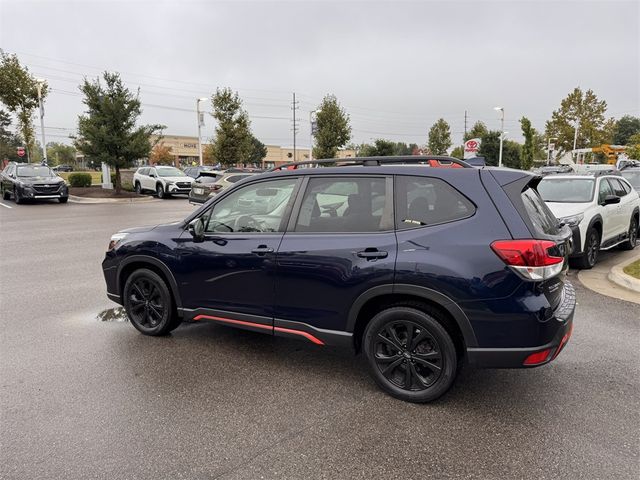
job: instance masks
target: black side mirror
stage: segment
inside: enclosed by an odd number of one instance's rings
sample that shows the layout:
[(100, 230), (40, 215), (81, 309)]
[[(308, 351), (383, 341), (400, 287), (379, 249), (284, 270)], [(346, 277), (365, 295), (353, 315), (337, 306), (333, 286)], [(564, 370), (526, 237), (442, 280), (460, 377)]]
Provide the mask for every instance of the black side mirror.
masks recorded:
[(203, 242), (205, 237), (205, 228), (204, 221), (202, 217), (198, 217), (198, 218), (191, 222), (188, 227), (189, 232), (192, 236), (195, 242)]
[(620, 198), (619, 196), (615, 195), (607, 195), (604, 200), (602, 204), (605, 205), (615, 204), (619, 204), (621, 199)]

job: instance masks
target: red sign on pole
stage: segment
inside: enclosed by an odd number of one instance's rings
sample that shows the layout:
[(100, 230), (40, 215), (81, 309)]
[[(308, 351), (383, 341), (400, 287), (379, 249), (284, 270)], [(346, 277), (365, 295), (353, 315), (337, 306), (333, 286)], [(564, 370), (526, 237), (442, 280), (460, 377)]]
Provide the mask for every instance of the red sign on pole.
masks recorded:
[(23, 157), (25, 154), (25, 149), (22, 147), (18, 147), (17, 150), (17, 154), (19, 157)]

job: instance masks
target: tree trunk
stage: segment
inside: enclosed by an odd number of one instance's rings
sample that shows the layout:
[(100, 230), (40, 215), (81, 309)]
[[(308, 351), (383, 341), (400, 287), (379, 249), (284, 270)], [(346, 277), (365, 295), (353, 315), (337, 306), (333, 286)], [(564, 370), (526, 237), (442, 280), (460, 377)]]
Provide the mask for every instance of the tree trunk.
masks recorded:
[(121, 184), (121, 176), (119, 167), (116, 164), (115, 169), (115, 191), (118, 196), (120, 194), (122, 189)]

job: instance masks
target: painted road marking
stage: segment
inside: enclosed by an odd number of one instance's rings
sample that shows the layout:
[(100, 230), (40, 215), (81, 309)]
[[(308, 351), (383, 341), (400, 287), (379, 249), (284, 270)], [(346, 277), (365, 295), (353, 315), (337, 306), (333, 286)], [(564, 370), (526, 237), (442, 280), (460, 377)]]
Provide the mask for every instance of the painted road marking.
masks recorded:
[(6, 208), (11, 209), (12, 207), (1, 202), (0, 201), (0, 205)]

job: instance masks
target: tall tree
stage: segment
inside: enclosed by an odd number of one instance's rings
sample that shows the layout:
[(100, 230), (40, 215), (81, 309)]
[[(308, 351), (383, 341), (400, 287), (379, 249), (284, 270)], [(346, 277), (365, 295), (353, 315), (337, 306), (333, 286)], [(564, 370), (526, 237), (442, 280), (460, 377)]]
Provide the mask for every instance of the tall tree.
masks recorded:
[(599, 100), (592, 90), (583, 91), (577, 86), (568, 96), (561, 101), (560, 108), (553, 112), (551, 120), (546, 122), (545, 134), (549, 138), (555, 138), (558, 149), (565, 152), (572, 150), (576, 124), (578, 128), (576, 148), (584, 148), (596, 146), (606, 142), (610, 134), (611, 122), (605, 122), (605, 116), (607, 105), (604, 100)]
[(627, 144), (627, 148), (625, 152), (628, 157), (632, 159), (640, 160), (640, 132), (633, 135), (628, 139)]
[(486, 125), (481, 121), (477, 121), (468, 132), (464, 136), (464, 141), (474, 138), (481, 138), (485, 136), (489, 131)]
[(164, 144), (165, 143), (161, 141), (153, 147), (149, 155), (149, 163), (156, 165), (174, 165), (176, 158), (172, 152), (172, 147)]
[(447, 150), (452, 144), (450, 126), (443, 118), (439, 118), (432, 126), (428, 134), (428, 148), (431, 155), (445, 155)]
[(529, 170), (533, 166), (534, 154), (534, 141), (535, 129), (532, 127), (531, 122), (528, 118), (522, 117), (520, 121), (522, 131), (525, 141), (522, 147), (521, 162), (521, 168), (524, 170)]
[(2, 160), (15, 161), (21, 161), (20, 157), (17, 154), (17, 149), (21, 144), (20, 139), (7, 128), (11, 125), (11, 118), (9, 114), (3, 110), (0, 109), (0, 167), (2, 167)]
[(135, 95), (122, 84), (119, 74), (106, 72), (103, 74), (104, 86), (99, 77), (92, 81), (86, 79), (79, 88), (84, 96), (83, 102), (88, 110), (78, 118), (78, 134), (74, 142), (76, 147), (88, 157), (100, 162), (104, 162), (115, 168), (115, 192), (120, 193), (122, 187), (120, 169), (132, 166), (135, 160), (148, 157), (152, 147), (150, 137), (155, 134), (159, 135), (164, 126), (160, 125), (135, 126), (142, 111), (138, 91)]
[(258, 139), (252, 135), (251, 142), (252, 140), (252, 147), (251, 152), (249, 158), (249, 162), (255, 166), (259, 166), (262, 164), (262, 160), (267, 156), (267, 147)]
[(615, 125), (613, 139), (613, 143), (617, 145), (626, 145), (632, 136), (640, 133), (640, 117), (636, 117), (628, 115), (625, 115), (618, 120)]
[(230, 88), (217, 89), (212, 97), (213, 115), (217, 122), (214, 140), (209, 148), (209, 152), (214, 162), (226, 166), (230, 166), (240, 163), (244, 164), (250, 161), (253, 148), (253, 136), (250, 130), (250, 122), (247, 112), (242, 109), (242, 101), (237, 92), (233, 92)]
[[(486, 165), (497, 166), (499, 161), (500, 131), (490, 131), (482, 138), (482, 142), (479, 151), (479, 156), (485, 157)], [(521, 147), (517, 142), (509, 140), (504, 140), (503, 145), (503, 166), (511, 168), (520, 168), (521, 162), (520, 158), (521, 154)]]
[(51, 142), (47, 144), (47, 156), (48, 164), (51, 166), (66, 164), (70, 165), (75, 163), (76, 153), (76, 149), (71, 145), (55, 142)]
[[(29, 72), (27, 68), (22, 66), (15, 54), (8, 54), (0, 49), (0, 100), (7, 108), (9, 112), (16, 115), (17, 121), (17, 130), (28, 151), (30, 157), (36, 148), (34, 129), (32, 121), (33, 113), (38, 104), (37, 84), (36, 80)], [(41, 89), (43, 101), (49, 91), (46, 82)]]
[(338, 150), (347, 144), (351, 137), (351, 132), (350, 119), (338, 102), (336, 96), (330, 94), (325, 96), (323, 100), (317, 109), (316, 122), (317, 126), (316, 141), (316, 145), (313, 151), (314, 158), (334, 158)]

